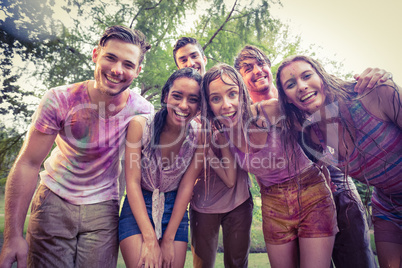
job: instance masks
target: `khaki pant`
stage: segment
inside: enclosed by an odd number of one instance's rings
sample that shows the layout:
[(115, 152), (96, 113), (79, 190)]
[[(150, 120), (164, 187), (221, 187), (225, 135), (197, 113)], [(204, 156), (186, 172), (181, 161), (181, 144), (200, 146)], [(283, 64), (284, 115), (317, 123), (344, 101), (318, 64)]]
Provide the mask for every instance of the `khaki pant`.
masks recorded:
[(95, 204), (83, 205), (74, 205), (67, 202), (55, 194), (44, 185), (40, 185), (33, 200), (27, 235), (27, 240), (29, 245), (28, 262), (28, 267), (106, 267), (104, 268), (116, 267), (118, 255), (118, 212), (119, 208), (117, 200), (108, 201)]

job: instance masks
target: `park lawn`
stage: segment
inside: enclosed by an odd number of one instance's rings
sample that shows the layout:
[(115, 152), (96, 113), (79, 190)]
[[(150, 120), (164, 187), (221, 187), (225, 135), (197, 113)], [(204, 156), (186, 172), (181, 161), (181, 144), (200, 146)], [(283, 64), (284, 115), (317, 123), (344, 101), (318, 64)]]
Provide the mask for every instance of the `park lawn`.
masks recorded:
[[(250, 253), (249, 256), (249, 263), (248, 267), (265, 267), (269, 268), (270, 267), (268, 259), (268, 255), (265, 253)], [(192, 255), (191, 251), (187, 251), (185, 264), (183, 268), (191, 268), (193, 267), (192, 262)], [(216, 261), (215, 263), (215, 267), (218, 268), (224, 267), (223, 260), (223, 253), (217, 253)], [(118, 261), (117, 268), (124, 268), (125, 266), (123, 259), (120, 252), (119, 253), (119, 257)]]

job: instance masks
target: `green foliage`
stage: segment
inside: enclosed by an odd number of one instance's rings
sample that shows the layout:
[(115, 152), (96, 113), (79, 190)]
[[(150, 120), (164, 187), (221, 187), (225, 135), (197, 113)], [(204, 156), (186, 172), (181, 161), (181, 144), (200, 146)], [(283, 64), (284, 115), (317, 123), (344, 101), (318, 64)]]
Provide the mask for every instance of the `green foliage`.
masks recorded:
[(366, 208), (371, 204), (371, 198), (373, 190), (373, 186), (369, 186), (363, 183), (352, 178), (353, 181), (356, 186), (358, 192), (362, 201)]
[(19, 134), (15, 133), (11, 135), (8, 134), (4, 131), (0, 131), (0, 186), (5, 186), (7, 176), (23, 143), (23, 138), (24, 134)]
[[(74, 0), (27, 0), (19, 0), (11, 1), (1, 0), (2, 4), (0, 9), (5, 16), (5, 20), (0, 20), (0, 48), (2, 52), (0, 69), (2, 73), (0, 80), (4, 86), (0, 89), (0, 115), (10, 114), (26, 121), (23, 125), (28, 121), (32, 111), (22, 97), (29, 95), (41, 97), (46, 88), (92, 79), (94, 66), (91, 57), (100, 35), (109, 26), (119, 24), (139, 29), (146, 35), (152, 47), (146, 55), (142, 71), (132, 86), (159, 109), (160, 91), (170, 74), (177, 69), (173, 59), (172, 48), (176, 40), (182, 36), (196, 37), (204, 48), (208, 61), (207, 69), (219, 62), (232, 64), (239, 50), (246, 44), (253, 44), (262, 48), (272, 60), (274, 74), (280, 60), (287, 55), (303, 52), (300, 48), (300, 37), (291, 37), (288, 33), (288, 27), (277, 20), (272, 19), (269, 12), (273, 0), (259, 0), (254, 1), (238, 0), (231, 2), (220, 0), (199, 1), (195, 0), (118, 0), (114, 1)], [(20, 89), (21, 80), (27, 77), (37, 79), (43, 85), (33, 86), (29, 89)], [(189, 21), (194, 22), (194, 27), (189, 28)], [(15, 64), (15, 60), (21, 60), (23, 64)]]
[(261, 199), (260, 188), (258, 184), (254, 174), (249, 173), (250, 181), (251, 179), (251, 184), (250, 191), (254, 201), (253, 218), (253, 220), (261, 222), (262, 221), (261, 204)]

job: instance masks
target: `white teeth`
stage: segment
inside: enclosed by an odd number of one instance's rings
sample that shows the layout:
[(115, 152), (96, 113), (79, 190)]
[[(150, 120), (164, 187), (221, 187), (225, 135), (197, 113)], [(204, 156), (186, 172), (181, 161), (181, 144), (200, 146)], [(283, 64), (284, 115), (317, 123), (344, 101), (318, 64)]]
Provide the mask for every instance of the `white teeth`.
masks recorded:
[(304, 101), (309, 98), (315, 94), (315, 92), (311, 92), (303, 96), (303, 97), (299, 100)]
[(106, 78), (110, 81), (114, 83), (119, 83), (120, 81), (116, 79), (114, 79), (114, 78), (110, 76), (106, 76)]
[(256, 80), (254, 81), (257, 82), (261, 80), (265, 79), (265, 77), (261, 77)]
[(183, 117), (187, 117), (189, 114), (188, 113), (184, 113), (176, 111), (175, 112), (176, 114)]
[(223, 115), (223, 116), (228, 117), (234, 116), (233, 115), (237, 112), (231, 112), (233, 113), (228, 113)]

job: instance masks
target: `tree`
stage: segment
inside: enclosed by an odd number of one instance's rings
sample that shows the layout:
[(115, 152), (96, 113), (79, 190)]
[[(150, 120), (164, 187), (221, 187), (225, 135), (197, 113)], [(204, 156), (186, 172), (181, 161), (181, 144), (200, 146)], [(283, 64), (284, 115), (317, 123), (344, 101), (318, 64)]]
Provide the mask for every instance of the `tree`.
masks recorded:
[[(94, 66), (91, 60), (92, 49), (96, 46), (100, 34), (108, 27), (115, 24), (120, 24), (142, 30), (153, 47), (146, 55), (143, 70), (138, 78), (134, 80), (133, 87), (154, 104), (157, 109), (161, 89), (170, 74), (176, 69), (172, 53), (172, 48), (176, 40), (181, 36), (191, 36), (197, 38), (203, 47), (208, 60), (208, 68), (218, 62), (232, 64), (237, 53), (245, 44), (253, 44), (262, 48), (271, 59), (280, 60), (284, 56), (300, 51), (300, 38), (289, 39), (287, 26), (271, 18), (269, 9), (273, 1), (262, 0), (256, 1), (236, 0), (229, 4), (223, 0), (200, 1), (196, 0), (120, 0), (113, 1), (91, 0), (28, 0), (19, 0), (13, 1), (2, 0), (1, 11), (6, 15), (4, 20), (0, 20), (0, 46), (4, 53), (0, 56), (3, 88), (1, 88), (0, 115), (10, 114), (27, 122), (32, 112), (27, 103), (22, 100), (25, 95), (42, 96), (46, 89), (60, 85), (92, 79)], [(21, 89), (19, 79), (29, 76), (41, 81), (41, 86)], [(6, 131), (6, 135), (0, 137), (4, 141), (11, 137), (23, 134), (15, 129)], [(19, 68), (15, 68), (14, 63), (18, 57), (25, 64)], [(192, 28), (184, 28), (190, 18), (194, 23)], [(204, 12), (199, 11), (201, 6), (206, 7)], [(27, 68), (28, 65), (35, 68)]]

